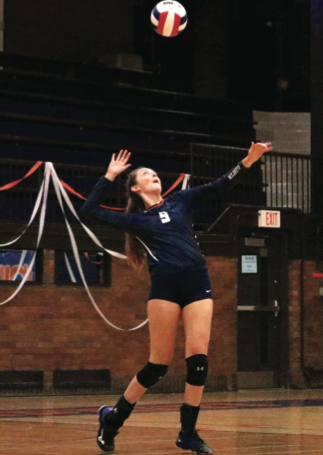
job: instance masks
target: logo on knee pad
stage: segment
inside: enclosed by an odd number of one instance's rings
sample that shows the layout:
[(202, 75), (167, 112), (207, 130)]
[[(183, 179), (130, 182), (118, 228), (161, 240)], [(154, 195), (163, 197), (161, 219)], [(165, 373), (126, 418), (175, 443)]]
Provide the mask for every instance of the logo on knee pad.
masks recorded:
[(202, 354), (196, 354), (186, 359), (187, 369), (187, 373), (186, 382), (191, 385), (198, 386), (204, 386), (206, 381), (207, 374), (208, 368), (208, 359), (206, 355)]

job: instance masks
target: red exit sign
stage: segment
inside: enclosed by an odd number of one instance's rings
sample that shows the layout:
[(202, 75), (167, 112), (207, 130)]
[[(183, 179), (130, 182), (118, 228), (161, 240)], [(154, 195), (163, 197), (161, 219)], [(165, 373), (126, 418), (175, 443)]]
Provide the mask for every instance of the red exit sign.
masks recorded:
[(280, 219), (280, 211), (264, 210), (259, 210), (258, 213), (258, 227), (280, 228), (281, 224)]

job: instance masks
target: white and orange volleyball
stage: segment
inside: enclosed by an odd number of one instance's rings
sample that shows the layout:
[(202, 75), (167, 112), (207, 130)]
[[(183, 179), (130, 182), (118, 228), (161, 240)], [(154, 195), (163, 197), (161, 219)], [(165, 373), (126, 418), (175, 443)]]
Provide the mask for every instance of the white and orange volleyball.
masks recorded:
[(161, 35), (165, 37), (172, 37), (176, 36), (182, 32), (185, 28), (187, 24), (187, 14), (185, 9), (179, 2), (175, 1), (169, 1), (165, 0), (157, 4), (153, 9), (151, 13), (151, 22), (156, 32)]

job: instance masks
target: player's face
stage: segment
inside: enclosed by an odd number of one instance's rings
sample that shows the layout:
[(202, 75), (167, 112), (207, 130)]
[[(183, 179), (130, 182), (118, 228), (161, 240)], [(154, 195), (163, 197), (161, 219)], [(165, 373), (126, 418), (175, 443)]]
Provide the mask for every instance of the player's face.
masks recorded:
[(156, 193), (156, 194), (161, 192), (161, 183), (156, 172), (151, 169), (147, 168), (142, 168), (138, 170), (136, 175), (137, 185), (139, 188), (141, 193)]

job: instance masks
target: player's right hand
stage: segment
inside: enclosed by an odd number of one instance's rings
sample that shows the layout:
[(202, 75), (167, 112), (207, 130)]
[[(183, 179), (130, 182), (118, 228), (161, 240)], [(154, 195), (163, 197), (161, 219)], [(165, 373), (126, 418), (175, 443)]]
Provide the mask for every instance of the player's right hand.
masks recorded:
[(115, 152), (112, 156), (111, 161), (107, 170), (107, 172), (105, 176), (106, 178), (112, 181), (121, 173), (131, 166), (131, 164), (128, 164), (129, 158), (130, 160), (131, 153), (126, 150), (120, 150), (119, 154), (116, 156)]

